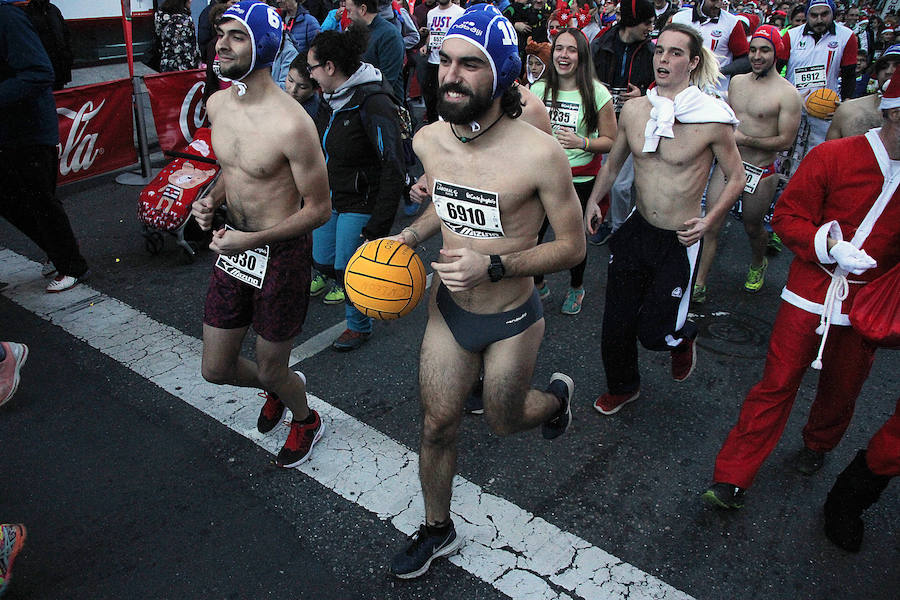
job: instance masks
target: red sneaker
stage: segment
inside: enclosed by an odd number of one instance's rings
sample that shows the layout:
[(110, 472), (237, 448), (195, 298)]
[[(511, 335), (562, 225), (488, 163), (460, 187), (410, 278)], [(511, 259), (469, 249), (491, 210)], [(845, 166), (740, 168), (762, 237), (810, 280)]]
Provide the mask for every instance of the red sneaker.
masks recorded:
[(257, 427), (258, 431), (264, 434), (270, 432), (278, 423), (282, 418), (285, 412), (286, 408), (283, 402), (273, 393), (263, 391), (257, 394), (266, 400), (261, 410), (258, 418)]
[(686, 341), (687, 347), (671, 351), (671, 370), (673, 378), (676, 382), (684, 382), (692, 373), (696, 365), (696, 347), (694, 340)]
[[(258, 418), (257, 427), (258, 431), (264, 434), (270, 432), (284, 416), (286, 409), (285, 404), (279, 399), (277, 395), (271, 392), (263, 391), (257, 395), (266, 400), (261, 410)], [(305, 386), (306, 379), (304, 374), (299, 371), (295, 371)]]
[(600, 413), (606, 415), (611, 415), (616, 413), (625, 405), (638, 399), (640, 394), (639, 390), (634, 392), (623, 394), (615, 394), (607, 393), (602, 395), (596, 399), (593, 406)]
[(293, 468), (305, 462), (310, 458), (314, 445), (321, 439), (325, 429), (324, 424), (317, 412), (310, 409), (311, 414), (315, 415), (315, 420), (311, 425), (295, 421), (291, 421), (289, 434), (284, 446), (277, 456), (276, 465), (286, 468)]

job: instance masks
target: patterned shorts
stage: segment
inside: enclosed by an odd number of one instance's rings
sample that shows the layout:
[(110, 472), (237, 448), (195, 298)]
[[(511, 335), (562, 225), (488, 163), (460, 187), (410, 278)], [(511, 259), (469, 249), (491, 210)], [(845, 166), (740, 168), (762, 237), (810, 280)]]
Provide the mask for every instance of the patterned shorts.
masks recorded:
[(269, 244), (270, 253), (268, 265), (262, 288), (258, 289), (232, 277), (217, 267), (213, 268), (205, 304), (204, 323), (215, 328), (232, 329), (252, 326), (259, 336), (270, 342), (280, 342), (290, 340), (301, 332), (308, 306), (311, 275), (311, 257), (312, 237), (308, 234), (297, 238)]

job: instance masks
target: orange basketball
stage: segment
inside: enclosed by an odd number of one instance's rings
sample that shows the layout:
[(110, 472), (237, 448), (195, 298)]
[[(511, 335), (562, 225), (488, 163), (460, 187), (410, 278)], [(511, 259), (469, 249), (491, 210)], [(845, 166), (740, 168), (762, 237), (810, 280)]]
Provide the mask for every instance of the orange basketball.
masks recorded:
[(345, 272), (344, 279), (345, 289), (350, 300), (356, 308), (367, 316), (383, 320), (396, 319), (407, 314), (413, 310), (423, 296), (426, 285), (426, 276), (423, 262), (413, 249), (407, 245), (395, 240), (379, 239), (367, 243), (360, 247), (349, 260)]
[(813, 92), (807, 97), (806, 104), (806, 110), (809, 115), (821, 119), (826, 119), (829, 115), (835, 111), (839, 100), (838, 94), (832, 90), (827, 88), (821, 88)]

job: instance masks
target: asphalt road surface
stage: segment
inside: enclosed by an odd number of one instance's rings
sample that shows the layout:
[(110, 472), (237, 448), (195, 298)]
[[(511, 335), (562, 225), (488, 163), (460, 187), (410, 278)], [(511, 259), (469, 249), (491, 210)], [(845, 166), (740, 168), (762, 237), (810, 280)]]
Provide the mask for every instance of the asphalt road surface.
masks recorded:
[[(424, 515), (416, 477), (419, 427), (417, 356), (425, 319), (424, 305), (399, 321), (378, 323), (372, 339), (355, 353), (335, 354), (327, 345), (342, 330), (343, 306), (326, 306), (314, 298), (294, 356), (329, 430), (310, 461), (299, 470), (279, 470), (272, 463), (287, 429), (262, 436), (253, 430), (260, 402), (255, 390), (211, 387), (198, 374), (202, 308), (213, 255), (205, 250), (194, 264), (183, 264), (171, 238), (159, 256), (147, 254), (136, 217), (138, 188), (119, 186), (108, 175), (59, 190), (93, 273), (86, 284), (61, 295), (45, 295), (39, 272), (40, 251), (4, 221), (0, 226), (0, 307), (0, 339), (26, 342), (32, 349), (18, 394), (0, 410), (0, 521), (27, 523), (29, 538), (17, 561), (8, 598), (286, 598), (296, 599), (672, 598), (897, 599), (900, 587), (900, 494), (895, 481), (865, 516), (868, 526), (862, 552), (850, 555), (829, 544), (822, 531), (821, 505), (836, 476), (892, 412), (900, 386), (900, 353), (880, 350), (849, 430), (820, 473), (806, 478), (789, 467), (816, 387), (813, 372), (805, 379), (785, 434), (748, 493), (746, 507), (732, 514), (713, 510), (699, 500), (711, 477), (714, 457), (736, 418), (744, 395), (761, 374), (768, 339), (791, 254), (771, 259), (766, 287), (753, 297), (741, 291), (749, 255), (742, 227), (729, 218), (710, 285), (710, 300), (695, 317), (701, 325), (698, 368), (683, 385), (671, 381), (667, 355), (641, 351), (642, 397), (611, 418), (597, 414), (590, 404), (605, 388), (599, 345), (608, 248), (590, 246), (584, 310), (576, 317), (559, 314), (568, 274), (550, 275), (551, 297), (546, 304), (547, 331), (535, 372), (535, 385), (544, 386), (553, 371), (565, 371), (577, 382), (573, 426), (563, 438), (547, 443), (536, 430), (504, 439), (493, 435), (480, 417), (466, 416), (462, 431), (453, 516), (467, 544), (451, 561), (439, 561), (419, 581), (395, 581), (386, 568)], [(426, 266), (440, 247), (437, 238), (424, 242)], [(394, 229), (410, 223), (400, 212)]]

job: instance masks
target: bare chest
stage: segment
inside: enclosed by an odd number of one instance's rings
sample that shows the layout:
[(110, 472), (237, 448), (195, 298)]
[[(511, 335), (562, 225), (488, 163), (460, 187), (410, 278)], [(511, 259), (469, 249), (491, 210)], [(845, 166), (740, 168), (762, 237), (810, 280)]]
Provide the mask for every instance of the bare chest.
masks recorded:
[(674, 138), (661, 138), (655, 152), (649, 153), (643, 152), (645, 139), (643, 126), (637, 131), (629, 131), (629, 146), (636, 159), (663, 167), (680, 170), (695, 164), (700, 156), (707, 152), (710, 143), (708, 130), (701, 125), (693, 125), (676, 123), (673, 128)]
[(227, 170), (237, 169), (247, 176), (258, 179), (265, 179), (283, 171), (287, 163), (286, 157), (279, 147), (275, 137), (269, 132), (258, 130), (254, 131), (237, 123), (226, 123), (212, 129), (212, 145), (217, 158)]
[(742, 122), (749, 120), (755, 121), (776, 122), (780, 109), (780, 104), (777, 94), (771, 92), (767, 93), (764, 88), (752, 88), (748, 85), (734, 90), (729, 97), (729, 102), (738, 118)]

